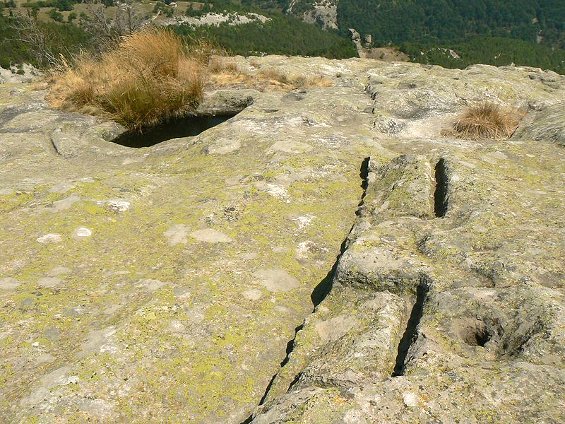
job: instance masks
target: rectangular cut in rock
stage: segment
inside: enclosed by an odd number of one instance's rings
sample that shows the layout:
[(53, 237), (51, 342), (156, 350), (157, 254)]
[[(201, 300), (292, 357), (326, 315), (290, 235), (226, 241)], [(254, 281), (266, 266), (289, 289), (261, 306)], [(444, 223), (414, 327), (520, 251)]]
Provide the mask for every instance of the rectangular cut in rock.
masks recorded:
[(361, 211), (362, 216), (370, 216), (374, 220), (380, 221), (402, 216), (412, 216), (420, 218), (433, 218), (433, 208), (432, 204), (434, 183), (432, 166), (424, 156), (400, 155), (385, 165), (379, 166), (370, 163), (368, 180), (369, 182)]
[[(345, 388), (363, 381), (372, 381), (386, 379), (394, 366), (397, 345), (402, 333), (406, 314), (406, 303), (404, 299), (388, 292), (377, 292), (358, 303), (358, 307), (350, 312), (349, 320), (356, 323), (344, 334), (335, 340), (331, 340), (318, 350), (323, 354), (314, 357), (302, 372), (298, 385), (304, 384), (309, 385), (317, 383), (328, 384)], [(359, 297), (364, 296), (358, 292)], [(317, 332), (320, 326), (316, 326)]]
[(398, 344), (404, 330), (408, 309), (407, 300), (388, 292), (380, 292), (364, 293), (356, 289), (348, 287), (333, 291), (314, 314), (309, 317), (295, 338), (290, 359), (280, 370), (265, 397), (266, 403), (285, 393), (291, 385), (292, 390), (299, 390), (300, 387), (320, 384), (347, 387), (362, 380), (378, 380), (387, 378), (394, 367)]

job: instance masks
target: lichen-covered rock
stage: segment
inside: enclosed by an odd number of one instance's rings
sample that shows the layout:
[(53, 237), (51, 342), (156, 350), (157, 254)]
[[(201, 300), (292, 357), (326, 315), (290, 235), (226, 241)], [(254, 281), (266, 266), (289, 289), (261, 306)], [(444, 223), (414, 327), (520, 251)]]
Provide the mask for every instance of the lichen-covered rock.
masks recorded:
[(32, 81), (42, 74), (37, 68), (30, 64), (24, 64), (17, 66), (12, 66), (8, 69), (0, 68), (0, 84), (6, 83), (23, 82), (30, 82)]
[[(565, 417), (559, 405), (565, 392), (563, 282), (564, 228), (562, 215), (565, 154), (550, 138), (529, 139), (526, 127), (520, 136), (505, 142), (473, 142), (420, 138), (405, 139), (393, 135), (379, 140), (380, 145), (398, 156), (384, 160), (382, 155), (369, 159), (365, 194), (334, 275), (332, 291), (298, 331), (291, 352), (267, 393), (264, 404), (255, 412), (253, 423), (302, 422), (306, 423), (333, 422), (561, 422)], [(557, 106), (548, 106), (546, 116), (553, 116), (551, 123), (535, 114), (530, 123), (540, 135), (550, 125), (563, 130), (563, 110), (559, 127)], [(426, 105), (422, 114), (409, 113), (412, 120), (445, 112)], [(447, 92), (436, 90), (432, 97), (450, 96), (447, 82), (440, 80)], [(401, 97), (399, 110), (410, 102), (412, 97)], [(319, 330), (334, 326), (332, 337)], [(387, 95), (385, 105), (394, 100)]]
[[(0, 85), (0, 415), (8, 422), (143, 422), (164, 421), (240, 423), (253, 413), (257, 422), (283, 422), (562, 421), (563, 372), (563, 150), (550, 138), (529, 136), (523, 126), (510, 141), (480, 142), (440, 137), (442, 127), (471, 102), (486, 100), (533, 110), (522, 123), (545, 135), (542, 113), (557, 117), (564, 92), (562, 76), (534, 69), (475, 66), (465, 71), (355, 59), (342, 61), (272, 56), (261, 58), (235, 58), (240, 69), (273, 69), (284, 74), (322, 75), (334, 84), (286, 92), (222, 91), (209, 94), (201, 114), (249, 106), (237, 116), (195, 137), (176, 139), (149, 148), (131, 149), (111, 142), (123, 129), (107, 121), (50, 109), (43, 100), (44, 92), (19, 83)], [(345, 239), (340, 261), (333, 266)]]
[(551, 141), (561, 146), (565, 146), (565, 127), (563, 124), (563, 110), (565, 107), (565, 101), (550, 106), (538, 112), (534, 112), (527, 120), (527, 125), (522, 125), (515, 133), (513, 137), (515, 139), (542, 141)]

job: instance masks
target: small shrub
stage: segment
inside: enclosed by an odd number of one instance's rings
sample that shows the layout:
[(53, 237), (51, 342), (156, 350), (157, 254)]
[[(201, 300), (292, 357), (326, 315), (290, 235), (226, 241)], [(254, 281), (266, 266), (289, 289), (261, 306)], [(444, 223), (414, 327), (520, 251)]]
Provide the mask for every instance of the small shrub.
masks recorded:
[(50, 10), (49, 15), (49, 16), (53, 21), (61, 23), (63, 22), (63, 16), (61, 12), (54, 8)]
[(484, 103), (468, 108), (458, 119), (453, 125), (451, 129), (442, 133), (445, 135), (452, 135), (459, 138), (474, 139), (505, 139), (510, 137), (516, 129), (522, 117), (521, 113), (515, 110), (505, 110), (493, 103)]
[(181, 116), (195, 109), (201, 100), (204, 83), (204, 63), (188, 54), (181, 41), (175, 34), (163, 29), (148, 29), (125, 37), (116, 47), (97, 58), (87, 55), (76, 58), (72, 66), (64, 63), (61, 69), (53, 74), (51, 91), (48, 98), (54, 106), (66, 109), (97, 111), (108, 115), (128, 128), (140, 130), (157, 124), (175, 116)]

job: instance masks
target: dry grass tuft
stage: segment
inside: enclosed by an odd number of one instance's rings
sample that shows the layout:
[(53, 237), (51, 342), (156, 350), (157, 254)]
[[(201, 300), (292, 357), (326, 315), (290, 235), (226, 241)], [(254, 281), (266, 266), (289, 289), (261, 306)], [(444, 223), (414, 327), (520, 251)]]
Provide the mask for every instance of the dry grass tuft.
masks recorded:
[(483, 103), (476, 106), (471, 107), (463, 113), (450, 130), (443, 132), (443, 135), (449, 135), (467, 139), (505, 139), (511, 137), (518, 126), (523, 114), (514, 109), (510, 109), (506, 110), (495, 104), (491, 103)]
[(72, 65), (64, 64), (61, 69), (52, 74), (52, 86), (48, 100), (56, 107), (67, 109), (96, 111), (102, 114), (106, 114), (131, 129), (140, 129), (154, 125), (175, 116), (180, 116), (196, 108), (202, 97), (204, 83), (205, 57), (204, 46), (200, 46), (193, 51), (199, 54), (190, 55), (176, 35), (164, 29), (147, 29), (123, 38), (116, 48), (103, 54), (98, 58), (86, 55), (76, 58)]
[(288, 74), (275, 67), (268, 66), (257, 69), (241, 70), (237, 58), (227, 56), (227, 52), (204, 40), (194, 40), (187, 46), (173, 33), (163, 28), (149, 28), (122, 38), (120, 42), (98, 56), (84, 54), (75, 58), (71, 64), (62, 59), (62, 65), (52, 73), (49, 81), (50, 91), (47, 98), (51, 105), (58, 108), (97, 115), (105, 115), (131, 129), (139, 130), (156, 125), (171, 118), (182, 116), (196, 109), (203, 96), (204, 88), (235, 87), (288, 91), (298, 88), (327, 87), (334, 85), (331, 80), (321, 75), (307, 76)]
[(301, 75), (288, 75), (278, 70), (271, 68), (264, 68), (259, 71), (259, 76), (268, 81), (273, 85), (279, 85), (285, 88), (301, 88), (324, 87), (328, 87), (333, 85), (332, 81), (322, 76), (316, 76), (308, 77)]
[(208, 70), (213, 74), (227, 73), (230, 74), (239, 74), (240, 72), (236, 62), (231, 58), (228, 57), (215, 55), (209, 59), (208, 66)]
[(262, 68), (258, 73), (259, 77), (268, 81), (272, 84), (275, 85), (279, 84), (284, 85), (290, 85), (291, 82), (289, 77), (285, 74), (273, 68)]
[(313, 76), (306, 79), (304, 83), (304, 86), (308, 88), (313, 87), (330, 87), (334, 86), (334, 82), (330, 79), (326, 77), (319, 75), (321, 76)]
[(232, 58), (214, 56), (210, 61), (209, 67), (210, 73), (210, 84), (215, 87), (236, 86), (252, 87), (261, 91), (268, 90), (276, 90), (287, 91), (299, 88), (326, 87), (333, 86), (333, 82), (329, 79), (323, 76), (314, 76), (308, 77), (300, 75), (293, 75), (285, 73), (273, 67), (264, 67), (255, 72), (251, 71), (244, 71), (239, 68)]

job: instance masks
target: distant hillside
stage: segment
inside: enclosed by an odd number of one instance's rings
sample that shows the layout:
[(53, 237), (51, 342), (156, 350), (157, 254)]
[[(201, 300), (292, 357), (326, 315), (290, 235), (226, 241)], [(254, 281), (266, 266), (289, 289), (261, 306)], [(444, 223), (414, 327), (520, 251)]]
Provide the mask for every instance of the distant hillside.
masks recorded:
[[(279, 54), (336, 58), (355, 57), (357, 53), (349, 37), (334, 31), (326, 31), (316, 25), (306, 23), (294, 16), (283, 13), (284, 2), (279, 4), (276, 0), (207, 0), (196, 3), (183, 1), (173, 2), (168, 1), (134, 1), (130, 3), (132, 16), (137, 24), (152, 22), (158, 25), (168, 25), (182, 35), (193, 38), (205, 38), (234, 54), (248, 55)], [(101, 34), (93, 23), (101, 25), (99, 20), (93, 19), (91, 5), (74, 0), (0, 0), (0, 66), (6, 68), (17, 63), (28, 62), (41, 67), (49, 66), (53, 63), (44, 56), (57, 59), (63, 54), (68, 57), (80, 50), (101, 44), (97, 40)], [(112, 31), (116, 28), (116, 35), (127, 34), (117, 28), (127, 22), (122, 12), (121, 25), (116, 25), (120, 5), (113, 0), (104, 0), (104, 12), (109, 24), (99, 29)], [(262, 19), (244, 19), (254, 13), (259, 13)], [(25, 27), (29, 22), (31, 31), (27, 31)], [(237, 24), (238, 17), (245, 17)], [(189, 23), (201, 20), (197, 25)], [(22, 16), (32, 18), (21, 20)]]
[(428, 64), (435, 64), (450, 68), (464, 68), (470, 65), (478, 63), (490, 64), (500, 66), (512, 64), (526, 66), (532, 66), (555, 71), (565, 75), (565, 50), (552, 48), (521, 40), (501, 37), (474, 37), (466, 41), (437, 43), (404, 43), (400, 44), (400, 50), (408, 55), (411, 61)]
[(565, 2), (561, 0), (426, 0), (338, 0), (338, 23), (341, 30), (345, 31), (349, 28), (354, 28), (361, 33), (370, 33), (374, 40), (380, 43), (425, 42), (448, 42), (459, 41), (474, 36), (487, 36), (513, 38), (535, 43), (539, 43), (552, 47), (565, 48)]
[(462, 68), (474, 63), (482, 63), (498, 65), (530, 65), (565, 73), (565, 1), (561, 0), (378, 0), (289, 0), (285, 10), (305, 20), (317, 22), (322, 27), (328, 27), (327, 19), (332, 17), (332, 8), (337, 10), (337, 25), (341, 34), (347, 37), (349, 28), (355, 28), (362, 36), (371, 35), (373, 47), (384, 46), (398, 46), (414, 61)]
[[(231, 52), (244, 55), (257, 54), (281, 54), (343, 58), (357, 55), (348, 30), (352, 27), (361, 34), (361, 41), (369, 34), (372, 41), (367, 47), (396, 47), (416, 62), (462, 68), (474, 63), (501, 65), (528, 65), (565, 73), (565, 1), (561, 0), (309, 0), (204, 0), (200, 2), (130, 0), (133, 11), (140, 21), (177, 26), (179, 32), (186, 36), (208, 38)], [(33, 55), (35, 42), (23, 43), (17, 33), (20, 25), (13, 17), (21, 15), (36, 16), (45, 44), (53, 57), (73, 52), (92, 44), (87, 31), (90, 17), (89, 5), (77, 0), (0, 0), (0, 66), (27, 61), (41, 65), (44, 60)], [(121, 7), (113, 0), (100, 0), (106, 7), (105, 16), (113, 16)], [(260, 13), (262, 20), (249, 20), (237, 26), (238, 16)], [(194, 25), (187, 21), (187, 17), (209, 23)], [(221, 14), (222, 22), (216, 20)]]
[(273, 12), (269, 15), (269, 21), (263, 23), (255, 22), (242, 25), (232, 25), (228, 22), (217, 25), (191, 27), (186, 24), (175, 28), (179, 34), (193, 38), (205, 38), (222, 47), (232, 54), (249, 55), (276, 54), (307, 56), (319, 56), (331, 58), (344, 58), (355, 57), (357, 53), (353, 44), (348, 38), (335, 32), (325, 31), (314, 25), (303, 22), (295, 17)]

